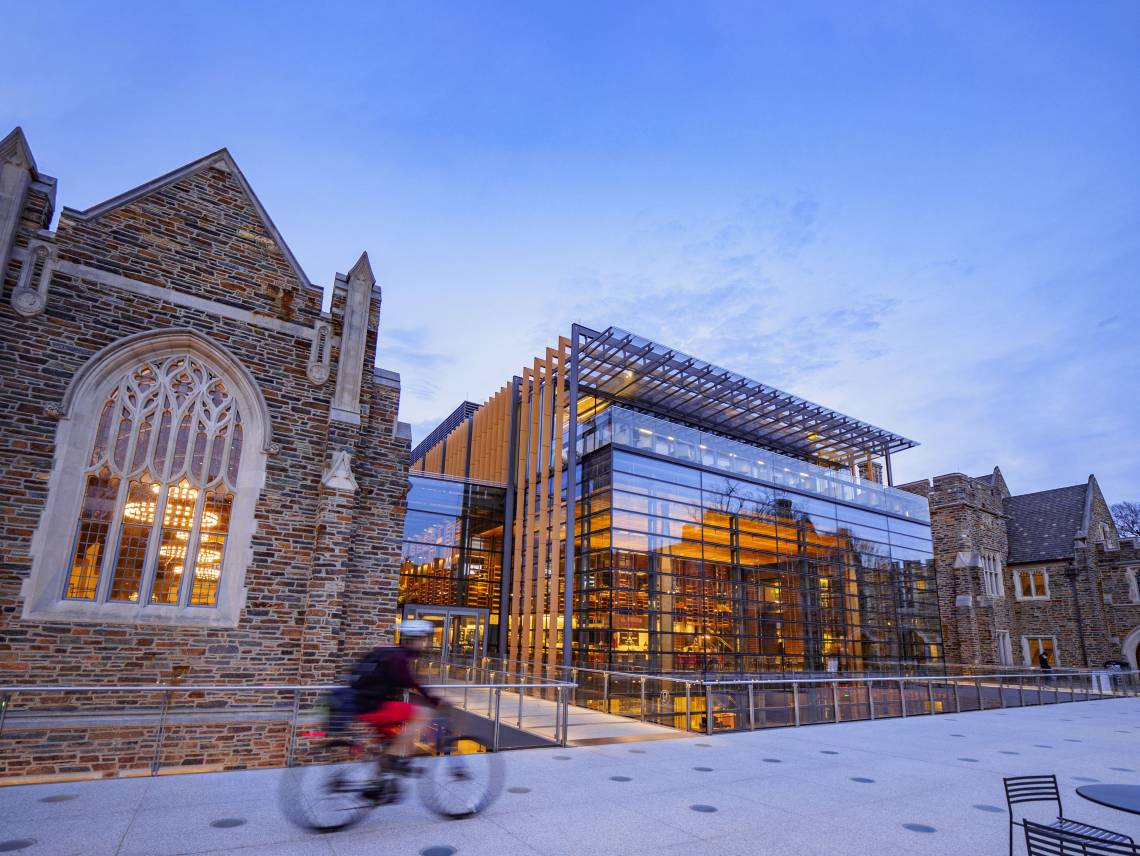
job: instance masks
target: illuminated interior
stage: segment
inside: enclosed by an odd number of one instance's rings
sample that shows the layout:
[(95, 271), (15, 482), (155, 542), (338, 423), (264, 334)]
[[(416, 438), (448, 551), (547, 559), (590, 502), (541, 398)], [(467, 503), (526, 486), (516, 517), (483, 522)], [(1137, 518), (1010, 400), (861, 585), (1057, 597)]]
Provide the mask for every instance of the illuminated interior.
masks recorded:
[[(571, 339), (563, 339), (481, 407), (465, 403), (415, 450), (400, 602), (485, 607), (503, 631), (495, 640), (498, 654), (530, 662), (560, 662), (568, 640), (572, 664), (679, 674), (705, 670), (750, 673), (874, 670), (941, 661), (942, 651), (927, 501), (880, 482), (891, 455), (914, 442), (616, 330), (573, 335), (585, 337), (576, 358)], [(502, 514), (471, 513), (463, 477), (477, 468), (502, 487)], [(572, 633), (565, 639), (564, 562), (568, 518), (574, 522)], [(426, 516), (427, 482), (449, 486), (450, 506), (434, 519)], [(575, 504), (567, 510), (568, 424), (576, 414)], [(472, 542), (479, 531), (494, 537)], [(570, 379), (577, 358), (576, 386)]]

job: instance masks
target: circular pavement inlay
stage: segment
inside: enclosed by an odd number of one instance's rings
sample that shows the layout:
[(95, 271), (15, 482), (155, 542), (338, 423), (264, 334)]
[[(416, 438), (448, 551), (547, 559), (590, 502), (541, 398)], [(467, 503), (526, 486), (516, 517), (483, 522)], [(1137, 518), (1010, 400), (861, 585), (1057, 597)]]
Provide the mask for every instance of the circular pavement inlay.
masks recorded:
[(30, 847), (36, 843), (36, 839), (10, 839), (12, 840), (0, 841), (0, 852), (11, 852), (21, 850)]
[(906, 823), (902, 825), (904, 828), (914, 832), (925, 833), (932, 833), (937, 832), (935, 828), (931, 826), (917, 823)]
[(850, 780), (851, 781), (859, 783), (873, 783), (876, 781), (874, 779), (865, 777), (851, 777)]
[(620, 782), (627, 782), (632, 781), (631, 777), (618, 775), (609, 777), (611, 781)]
[(689, 808), (696, 812), (709, 813), (716, 812), (718, 809), (714, 806), (703, 804), (693, 804)]
[(836, 755), (840, 754), (837, 750), (820, 750), (821, 754)]
[(980, 811), (995, 813), (1004, 813), (1006, 810), (998, 806), (987, 804), (974, 804), (973, 808)]
[(528, 787), (520, 786), (515, 786), (507, 789), (509, 793), (520, 794), (528, 793), (532, 790)]
[(448, 845), (438, 845), (425, 848), (420, 851), (420, 856), (450, 856), (458, 852), (456, 848)]
[(692, 768), (693, 770), (703, 772), (709, 772), (713, 771), (713, 768), (701, 766), (697, 766)]
[(76, 799), (79, 796), (76, 794), (57, 794), (41, 798), (38, 800), (43, 803), (60, 803)]
[(763, 758), (762, 761), (766, 763), (782, 763), (782, 760), (777, 758)]
[(223, 818), (211, 822), (210, 825), (215, 828), (225, 829), (238, 827), (245, 824), (247, 821), (242, 818)]
[(1095, 783), (1100, 781), (1099, 779), (1090, 777), (1079, 776), (1075, 776), (1072, 778), (1076, 781), (1087, 782)]

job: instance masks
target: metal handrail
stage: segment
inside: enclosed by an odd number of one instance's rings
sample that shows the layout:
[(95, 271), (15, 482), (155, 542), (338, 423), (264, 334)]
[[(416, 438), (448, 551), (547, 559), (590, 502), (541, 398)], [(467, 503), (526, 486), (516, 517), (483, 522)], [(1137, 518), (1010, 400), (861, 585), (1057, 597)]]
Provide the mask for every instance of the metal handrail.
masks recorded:
[[(115, 685), (111, 684), (83, 686), (59, 685), (0, 685), (0, 694), (18, 692), (83, 692), (120, 691), (124, 692), (165, 691), (177, 692), (190, 691), (328, 691), (344, 686), (340, 684), (267, 685), (187, 685), (183, 684)], [(544, 683), (503, 683), (499, 682), (478, 684), (464, 682), (447, 684), (421, 684), (425, 689), (454, 689), (461, 686), (470, 689), (515, 689), (572, 688), (577, 685), (568, 681), (551, 681)]]
[(1034, 672), (963, 675), (926, 675), (904, 676), (886, 675), (873, 677), (799, 678), (792, 677), (781, 679), (736, 679), (695, 681), (708, 685), (782, 684), (795, 683), (812, 683), (829, 684), (852, 683), (932, 682), (972, 681), (987, 679), (1028, 678), (1048, 680), (1050, 677), (1108, 675), (1112, 677), (1133, 676), (1140, 676), (1140, 671), (1113, 671), (1105, 670), (1075, 673), (1071, 672), (1052, 672), (1039, 670)]

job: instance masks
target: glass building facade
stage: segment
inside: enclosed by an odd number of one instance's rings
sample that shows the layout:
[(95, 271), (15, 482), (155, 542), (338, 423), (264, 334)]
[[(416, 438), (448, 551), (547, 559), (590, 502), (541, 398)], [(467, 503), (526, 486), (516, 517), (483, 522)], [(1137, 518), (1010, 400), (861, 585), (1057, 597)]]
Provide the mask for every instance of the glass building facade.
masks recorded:
[(877, 670), (899, 663), (925, 663), (941, 659), (939, 617), (926, 503), (918, 497), (705, 433), (659, 418), (612, 406), (584, 426), (579, 535), (580, 572), (575, 590), (576, 663), (666, 673), (710, 670), (750, 673)]
[(890, 455), (913, 442), (617, 330), (589, 332), (576, 332), (480, 407), (465, 403), (414, 452), (400, 596), (406, 614), (486, 609), (486, 651), (518, 661), (670, 674), (711, 671), (741, 674), (877, 671), (942, 662), (941, 634), (926, 499), (895, 489), (876, 477), (890, 474)]
[(498, 605), (502, 571), (505, 492), (503, 487), (413, 474), (407, 500), (398, 601), (405, 615), (439, 620), (439, 637), (434, 645), (452, 656), (484, 654), (498, 645), (499, 610)]

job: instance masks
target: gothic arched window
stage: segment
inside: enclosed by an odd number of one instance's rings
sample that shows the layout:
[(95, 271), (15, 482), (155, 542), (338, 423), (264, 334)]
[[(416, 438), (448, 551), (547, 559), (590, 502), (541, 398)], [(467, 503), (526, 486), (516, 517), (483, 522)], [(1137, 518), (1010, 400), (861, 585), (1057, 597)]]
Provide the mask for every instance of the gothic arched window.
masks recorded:
[(131, 336), (104, 349), (78, 371), (64, 398), (47, 505), (32, 541), (33, 568), (24, 586), (24, 618), (60, 617), (75, 620), (236, 625), (245, 598), (244, 575), (250, 561), (258, 498), (265, 479), (266, 454), (272, 443), (272, 425), (257, 383), (236, 358), (210, 338), (191, 330), (163, 330)]
[(240, 412), (226, 383), (203, 361), (189, 354), (141, 363), (127, 374), (104, 402), (85, 476), (85, 487), (65, 597), (71, 599), (215, 606), (242, 450), (243, 428)]

